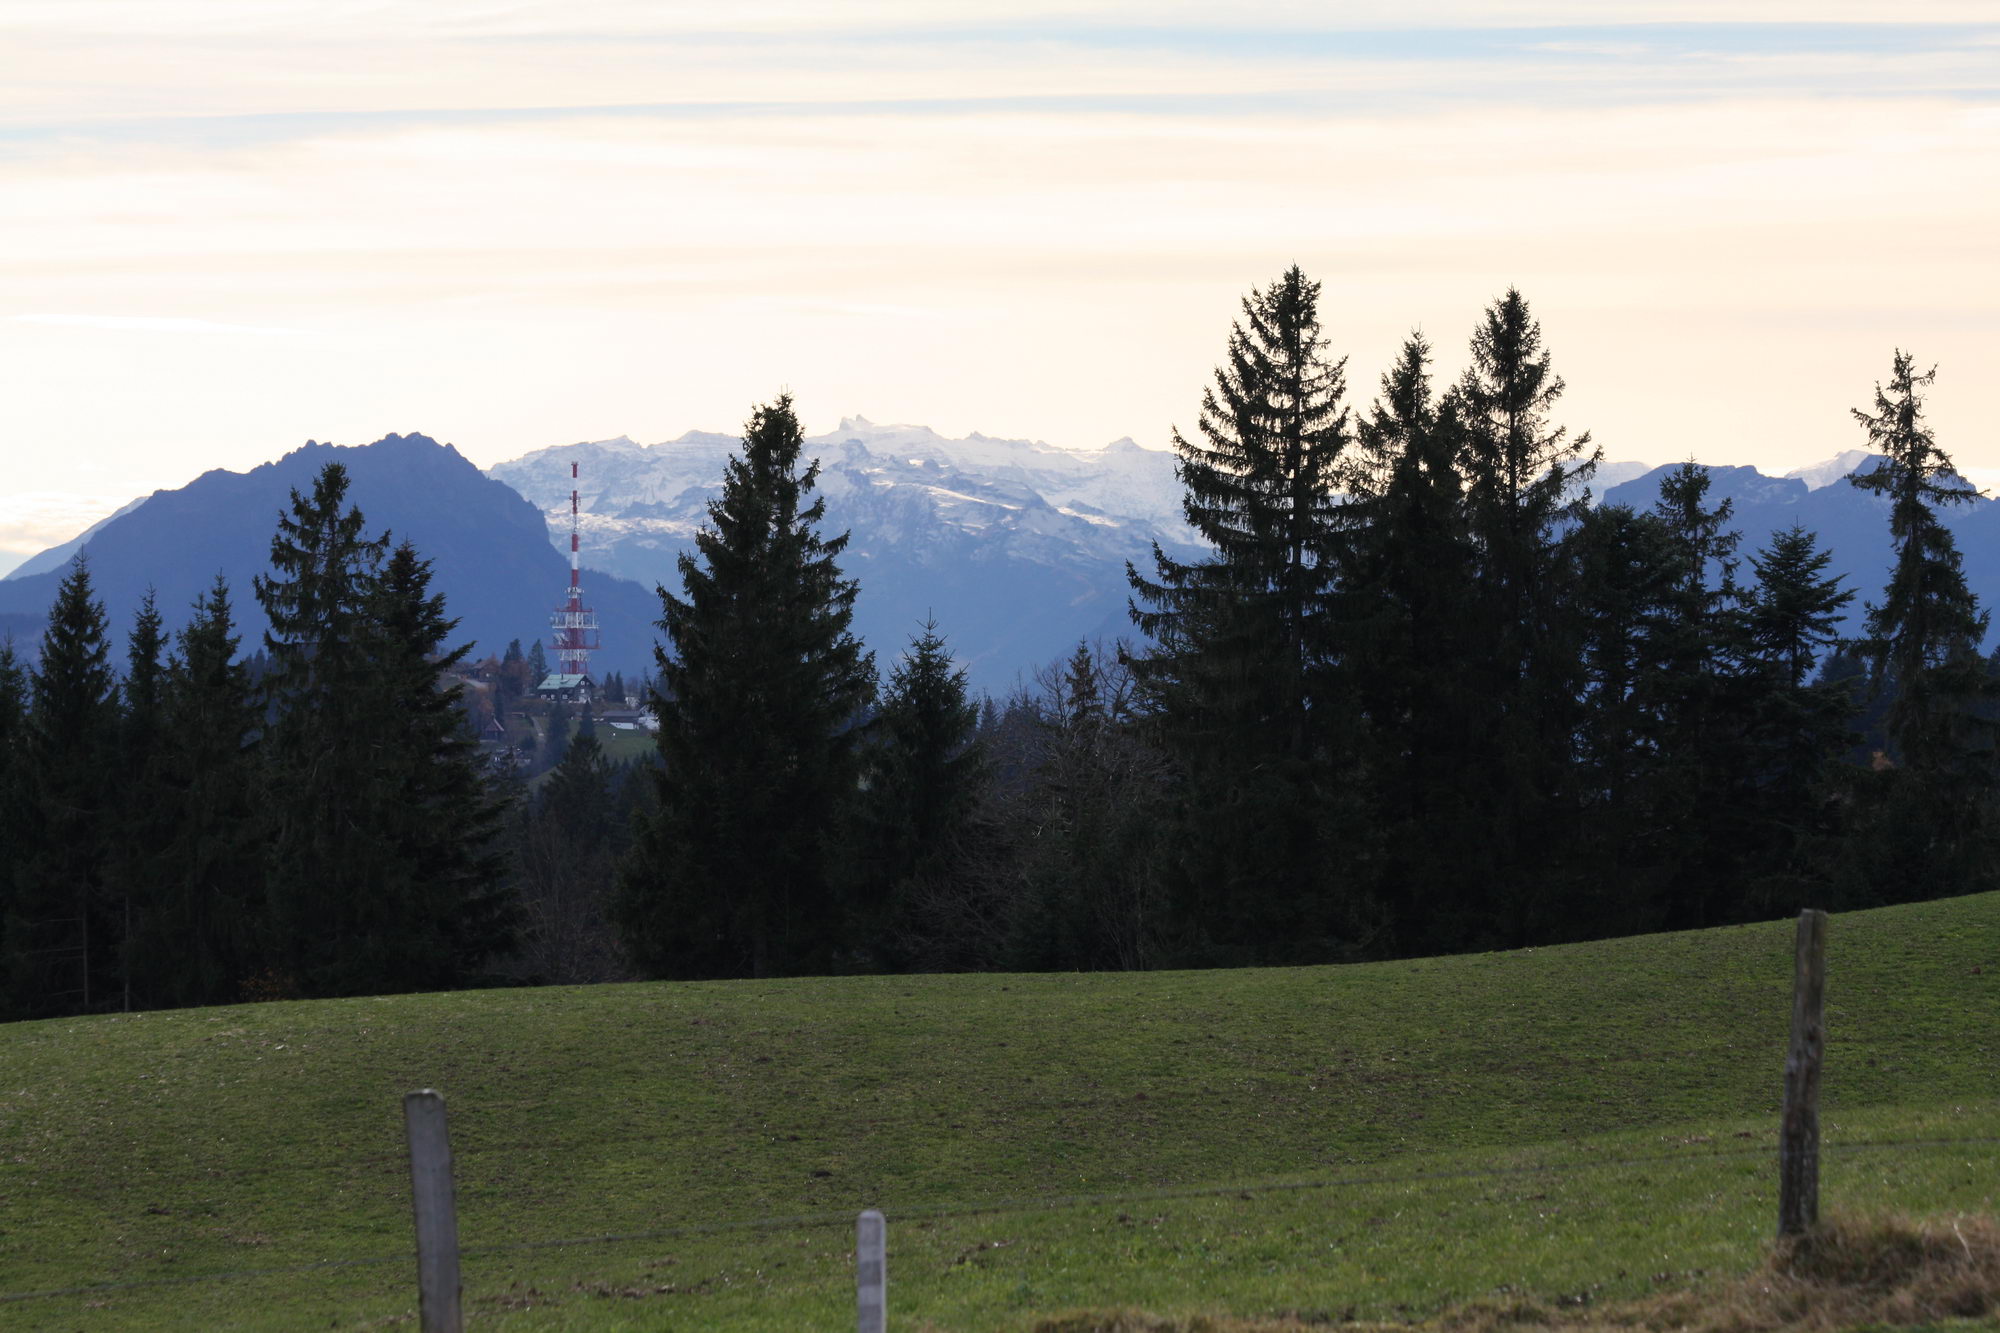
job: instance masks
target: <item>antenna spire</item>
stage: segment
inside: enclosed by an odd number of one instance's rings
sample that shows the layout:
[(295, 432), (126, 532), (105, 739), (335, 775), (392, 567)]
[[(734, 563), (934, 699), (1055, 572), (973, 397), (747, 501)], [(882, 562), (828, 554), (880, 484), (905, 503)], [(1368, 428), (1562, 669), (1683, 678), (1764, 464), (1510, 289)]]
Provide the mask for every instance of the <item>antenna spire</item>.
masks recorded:
[[(588, 676), (589, 655), (601, 647), (595, 611), (583, 604), (580, 577), (580, 492), (579, 463), (571, 461), (573, 487), (571, 494), (570, 577), (565, 601), (551, 615), (551, 626), (554, 631), (551, 644), (555, 651), (558, 675), (581, 678)], [(572, 687), (580, 682), (564, 682)]]

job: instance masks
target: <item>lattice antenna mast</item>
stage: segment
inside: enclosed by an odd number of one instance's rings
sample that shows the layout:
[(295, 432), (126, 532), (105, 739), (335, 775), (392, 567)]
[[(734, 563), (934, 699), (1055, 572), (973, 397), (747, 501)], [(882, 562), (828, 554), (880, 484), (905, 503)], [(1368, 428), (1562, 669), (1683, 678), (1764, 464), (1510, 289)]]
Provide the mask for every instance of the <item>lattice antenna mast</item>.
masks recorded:
[(589, 656), (601, 646), (598, 635), (598, 622), (595, 612), (583, 604), (580, 577), (580, 503), (578, 487), (579, 465), (572, 461), (572, 490), (571, 567), (566, 599), (551, 616), (551, 624), (554, 634), (550, 645), (555, 651), (558, 673), (573, 676), (587, 676)]

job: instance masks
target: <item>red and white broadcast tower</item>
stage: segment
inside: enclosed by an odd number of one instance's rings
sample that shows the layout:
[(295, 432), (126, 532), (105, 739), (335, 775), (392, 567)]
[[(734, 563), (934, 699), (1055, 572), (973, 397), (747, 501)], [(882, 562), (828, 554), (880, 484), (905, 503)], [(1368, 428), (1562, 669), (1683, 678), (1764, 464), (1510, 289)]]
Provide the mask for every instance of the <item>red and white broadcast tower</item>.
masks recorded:
[[(571, 569), (566, 601), (551, 614), (551, 626), (555, 632), (551, 644), (555, 651), (558, 674), (570, 677), (587, 677), (589, 655), (600, 647), (596, 612), (583, 604), (580, 580), (580, 507), (578, 490), (572, 487)], [(573, 484), (578, 477), (578, 463), (572, 462)]]

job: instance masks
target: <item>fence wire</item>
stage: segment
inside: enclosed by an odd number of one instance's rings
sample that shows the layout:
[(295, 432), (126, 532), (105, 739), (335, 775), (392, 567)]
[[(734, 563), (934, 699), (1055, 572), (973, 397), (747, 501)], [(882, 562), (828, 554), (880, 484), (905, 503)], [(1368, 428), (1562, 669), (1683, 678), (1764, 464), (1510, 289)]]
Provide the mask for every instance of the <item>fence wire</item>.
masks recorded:
[[(1353, 1174), (1327, 1178), (1161, 1187), (1141, 1190), (1006, 1198), (970, 1204), (880, 1208), (890, 1221), (932, 1221), (1006, 1213), (1063, 1211), (1068, 1209), (1231, 1196), (1255, 1196), (1348, 1188), (1425, 1184), (1443, 1181), (1518, 1178), (1721, 1159), (1767, 1157), (1775, 1151), (1769, 1143), (1583, 1161), (1446, 1169), (1398, 1174)], [(460, 1246), (460, 1256), (466, 1258), (724, 1234), (836, 1228), (854, 1226), (856, 1209), (671, 1226), (633, 1232)], [(105, 1282), (27, 1292), (0, 1292), (0, 1304), (302, 1274), (330, 1270), (414, 1263), (414, 1249), (387, 1255), (330, 1259), (301, 1264)], [(1955, 1138), (1868, 1140), (1822, 1145), (1822, 1157), (1851, 1152), (1891, 1151), (2000, 1145), (2000, 1135)]]

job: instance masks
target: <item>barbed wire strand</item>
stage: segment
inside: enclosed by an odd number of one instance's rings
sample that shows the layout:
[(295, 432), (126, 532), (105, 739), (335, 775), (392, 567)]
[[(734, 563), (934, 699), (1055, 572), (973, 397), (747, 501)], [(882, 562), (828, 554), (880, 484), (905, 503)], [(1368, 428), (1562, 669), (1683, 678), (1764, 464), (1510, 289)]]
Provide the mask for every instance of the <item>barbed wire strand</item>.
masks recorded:
[[(273, 1175), (316, 1174), (364, 1171), (371, 1168), (407, 1168), (407, 1148), (399, 1147), (393, 1150), (360, 1152), (329, 1160), (272, 1162), (255, 1165), (182, 1162), (158, 1164), (141, 1168), (163, 1184), (179, 1180), (256, 1179)], [(671, 1130), (639, 1134), (599, 1136), (572, 1142), (464, 1142), (465, 1128), (454, 1125), (453, 1156), (458, 1163), (500, 1154), (514, 1159), (525, 1155), (556, 1156), (609, 1147), (668, 1143), (684, 1145), (688, 1136)], [(1774, 1130), (1763, 1142), (1775, 1152), (1778, 1136)], [(123, 1186), (102, 1186), (124, 1190)]]
[[(1014, 1212), (1060, 1211), (1075, 1208), (1241, 1195), (1246, 1197), (1341, 1188), (1433, 1183), (1448, 1180), (1497, 1179), (1767, 1155), (1773, 1147), (1764, 1144), (1585, 1161), (1450, 1169), (1394, 1175), (1346, 1175), (1331, 1179), (1283, 1180), (1197, 1186), (1169, 1186), (1146, 1190), (1012, 1198), (965, 1205), (933, 1205), (881, 1210), (894, 1221), (940, 1220)], [(854, 1211), (847, 1210), (673, 1226), (628, 1233), (461, 1246), (461, 1258), (740, 1232), (821, 1229), (853, 1225)], [(27, 1292), (0, 1293), (0, 1304), (74, 1296), (298, 1274), (343, 1268), (414, 1262), (413, 1250), (392, 1255), (325, 1260), (305, 1264), (120, 1281)], [(2000, 1145), (2000, 1135), (1937, 1139), (1864, 1140), (1822, 1146), (1823, 1157), (1845, 1152)]]

